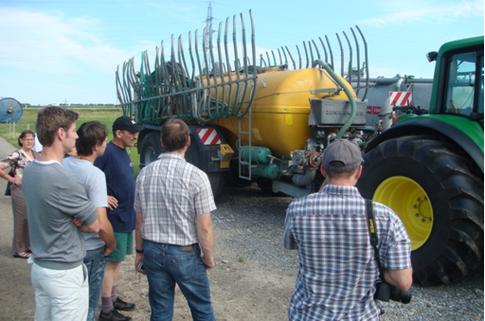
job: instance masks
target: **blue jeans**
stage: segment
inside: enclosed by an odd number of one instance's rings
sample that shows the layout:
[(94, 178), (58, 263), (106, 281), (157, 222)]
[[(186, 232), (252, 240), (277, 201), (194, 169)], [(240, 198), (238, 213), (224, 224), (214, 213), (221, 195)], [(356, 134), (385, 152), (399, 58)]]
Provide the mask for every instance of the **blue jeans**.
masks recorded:
[(103, 280), (104, 272), (106, 261), (104, 255), (103, 256), (104, 247), (98, 249), (90, 250), (86, 251), (86, 255), (84, 259), (84, 263), (88, 269), (89, 285), (89, 308), (87, 317), (87, 321), (95, 321), (95, 312), (97, 304), (99, 300), (100, 292)]
[(179, 286), (189, 305), (191, 312), (194, 321), (215, 321), (211, 303), (209, 282), (205, 268), (200, 256), (201, 254), (199, 246), (196, 244), (189, 247), (182, 247), (174, 245), (162, 244), (144, 240), (144, 251), (143, 268), (147, 275), (149, 286), (149, 300), (151, 308), (151, 321), (171, 321), (173, 317), (174, 293), (175, 283)]

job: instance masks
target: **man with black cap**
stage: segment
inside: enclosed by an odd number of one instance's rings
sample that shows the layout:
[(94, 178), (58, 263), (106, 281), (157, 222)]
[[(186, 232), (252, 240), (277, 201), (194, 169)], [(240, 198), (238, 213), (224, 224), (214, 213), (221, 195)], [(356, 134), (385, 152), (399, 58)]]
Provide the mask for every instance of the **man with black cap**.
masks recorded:
[(135, 191), (135, 183), (132, 162), (125, 148), (135, 145), (140, 128), (130, 117), (122, 116), (115, 120), (112, 127), (113, 133), (113, 140), (108, 143), (104, 155), (96, 159), (95, 163), (106, 175), (108, 198), (108, 218), (113, 228), (116, 241), (116, 248), (107, 258), (107, 263), (105, 268), (102, 291), (102, 306), (99, 321), (126, 321), (132, 319), (122, 314), (117, 310), (130, 311), (135, 308), (135, 304), (126, 302), (119, 298), (116, 289), (120, 266), (126, 255), (133, 254), (133, 231), (135, 227), (134, 195)]
[[(326, 183), (319, 192), (294, 200), (288, 207), (285, 223), (284, 244), (287, 249), (298, 249), (299, 269), (294, 290), (289, 306), (288, 316), (290, 321), (331, 320), (379, 320), (380, 310), (373, 297), (376, 289), (375, 285), (379, 277), (379, 273), (368, 231), (365, 201), (355, 186), (361, 174), (363, 161), (361, 151), (357, 145), (347, 140), (337, 140), (328, 145), (324, 152), (320, 171), (326, 179)], [(378, 245), (380, 262), (384, 270), (384, 280), (403, 291), (410, 289), (412, 282), (412, 273), (410, 257), (410, 242), (402, 223), (392, 210), (381, 204), (373, 202), (373, 211), (377, 227)]]

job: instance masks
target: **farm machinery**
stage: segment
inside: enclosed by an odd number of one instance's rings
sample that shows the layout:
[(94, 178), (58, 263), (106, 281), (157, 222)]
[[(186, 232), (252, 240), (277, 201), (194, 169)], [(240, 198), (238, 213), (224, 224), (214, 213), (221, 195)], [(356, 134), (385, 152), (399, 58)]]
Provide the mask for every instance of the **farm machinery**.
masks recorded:
[(327, 35), (305, 42), (291, 50), (286, 46), (257, 55), (254, 22), (250, 11), (248, 29), (243, 14), (222, 21), (215, 32), (188, 33), (187, 41), (172, 36), (169, 52), (165, 52), (163, 42), (155, 51), (155, 58), (151, 64), (147, 52), (142, 52), (140, 68), (136, 71), (134, 58), (124, 63), (116, 72), (117, 94), (124, 112), (144, 127), (137, 140), (141, 167), (152, 161), (162, 152), (158, 130), (168, 118), (182, 118), (189, 124), (192, 142), (185, 159), (206, 172), (216, 196), (223, 192), (223, 187), (236, 179), (256, 183), (264, 191), (270, 193), (280, 192), (297, 197), (316, 191), (324, 181), (318, 170), (320, 157), (328, 144), (336, 138), (350, 139), (366, 150), (364, 172), (358, 187), (364, 196), (383, 203), (394, 209), (404, 223), (412, 241), (413, 250), (412, 257), (416, 280), (424, 284), (453, 281), (461, 278), (480, 265), (483, 256), (483, 37), (444, 44), (439, 53), (429, 54), (437, 61), (434, 80), (409, 77), (370, 78), (366, 39), (358, 26), (335, 36), (337, 46)]

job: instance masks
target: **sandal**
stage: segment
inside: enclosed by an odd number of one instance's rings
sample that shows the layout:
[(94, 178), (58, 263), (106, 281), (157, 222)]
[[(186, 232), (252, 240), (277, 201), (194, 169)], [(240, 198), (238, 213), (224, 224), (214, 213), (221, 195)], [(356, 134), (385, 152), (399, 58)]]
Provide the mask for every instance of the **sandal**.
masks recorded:
[(15, 253), (13, 256), (17, 258), (21, 258), (26, 259), (30, 257), (32, 255), (26, 252), (21, 252), (19, 253)]

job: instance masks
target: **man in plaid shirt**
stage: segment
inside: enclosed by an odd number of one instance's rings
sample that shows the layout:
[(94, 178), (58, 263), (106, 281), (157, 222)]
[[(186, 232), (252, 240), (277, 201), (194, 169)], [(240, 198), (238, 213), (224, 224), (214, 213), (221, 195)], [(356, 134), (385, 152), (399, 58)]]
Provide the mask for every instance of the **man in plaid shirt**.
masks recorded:
[(166, 153), (162, 153), (158, 159), (141, 170), (136, 182), (135, 208), (137, 213), (136, 234), (136, 251), (135, 266), (138, 271), (144, 271), (147, 275), (149, 286), (149, 299), (151, 310), (151, 321), (171, 321), (173, 316), (174, 293), (175, 283), (179, 286), (189, 305), (193, 320), (214, 321), (207, 270), (215, 266), (214, 255), (214, 240), (211, 214), (216, 208), (207, 174), (185, 161), (184, 156), (190, 145), (189, 127), (181, 120), (172, 118), (163, 125), (161, 132), (161, 141)]
[[(379, 320), (380, 310), (373, 298), (376, 289), (375, 285), (379, 278), (379, 272), (370, 241), (364, 200), (355, 186), (362, 172), (362, 155), (358, 146), (347, 140), (336, 140), (328, 146), (324, 153), (321, 166), (322, 175), (326, 177), (326, 183), (319, 192), (295, 200), (289, 205), (285, 223), (284, 244), (287, 249), (298, 249), (299, 269), (294, 290), (289, 307), (289, 321), (340, 321)], [(374, 202), (374, 214), (377, 227), (379, 256), (384, 272), (384, 280), (401, 290), (408, 290), (412, 284), (412, 273), (410, 255), (410, 242), (402, 223), (392, 210), (381, 204)]]

